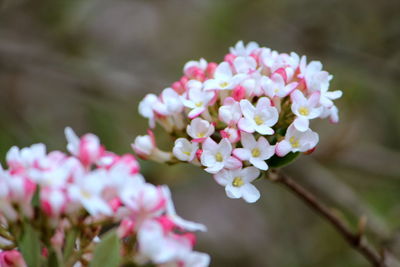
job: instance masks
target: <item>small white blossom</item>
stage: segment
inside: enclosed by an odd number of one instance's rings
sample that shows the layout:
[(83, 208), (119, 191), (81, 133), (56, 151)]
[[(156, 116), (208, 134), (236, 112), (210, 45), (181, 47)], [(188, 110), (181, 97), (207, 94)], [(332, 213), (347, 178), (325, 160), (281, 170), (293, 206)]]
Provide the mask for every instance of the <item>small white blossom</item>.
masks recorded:
[(214, 125), (209, 123), (207, 120), (204, 120), (200, 118), (196, 118), (191, 121), (190, 125), (187, 126), (187, 131), (188, 135), (194, 139), (194, 141), (200, 142), (205, 140), (205, 139), (213, 134), (215, 130)]
[(195, 142), (191, 142), (185, 138), (178, 138), (175, 142), (173, 149), (173, 153), (175, 157), (182, 161), (186, 161), (190, 162), (191, 161), (195, 158), (196, 154), (197, 151), (199, 147), (198, 143)]
[(241, 162), (236, 158), (231, 156), (232, 148), (231, 143), (225, 138), (222, 139), (219, 144), (218, 144), (210, 138), (207, 138), (202, 146), (203, 150), (201, 157), (201, 162), (203, 166), (207, 167), (205, 170), (210, 173), (216, 173), (223, 169), (223, 168), (232, 169), (241, 167)]
[(215, 180), (221, 185), (225, 186), (225, 190), (228, 197), (233, 199), (242, 198), (249, 203), (253, 203), (257, 201), (260, 197), (260, 193), (257, 188), (250, 183), (253, 181), (261, 174), (258, 168), (252, 167), (247, 167), (247, 168), (231, 170), (224, 170), (214, 175)]
[(271, 135), (275, 132), (271, 127), (277, 123), (279, 115), (277, 109), (271, 105), (270, 99), (263, 97), (258, 100), (256, 107), (254, 107), (246, 98), (240, 101), (241, 110), (245, 118), (240, 119), (238, 123), (239, 129), (246, 132), (250, 133), (257, 132), (263, 135)]
[(234, 88), (238, 83), (241, 77), (240, 75), (234, 75), (230, 66), (228, 62), (224, 62), (220, 64), (219, 64), (215, 71), (214, 75), (214, 79), (210, 79), (204, 82), (204, 89), (207, 90), (230, 90)]
[(188, 115), (189, 118), (192, 119), (198, 116), (204, 112), (207, 108), (208, 104), (211, 102), (215, 95), (215, 91), (204, 91), (202, 88), (202, 83), (196, 80), (192, 80), (187, 83), (188, 90), (187, 95), (187, 99), (183, 97), (181, 98), (184, 105), (185, 106), (191, 109), (191, 110)]
[(313, 149), (317, 144), (319, 140), (318, 134), (309, 129), (304, 132), (298, 131), (292, 123), (287, 130), (284, 140), (281, 141), (276, 144), (276, 154), (281, 157), (285, 156), (290, 152), (306, 152)]
[(235, 101), (232, 97), (228, 97), (224, 99), (224, 103), (223, 104), (219, 109), (219, 119), (224, 122), (228, 125), (236, 125), (242, 116), (241, 110), (239, 102)]
[(272, 98), (276, 96), (277, 96), (281, 98), (285, 97), (291, 93), (297, 86), (298, 84), (297, 82), (293, 82), (286, 85), (284, 79), (281, 75), (276, 73), (271, 76), (271, 78), (264, 76), (263, 83), (263, 87), (265, 94)]
[(291, 95), (291, 98), (293, 102), (291, 108), (292, 112), (297, 116), (293, 123), (297, 130), (304, 132), (309, 129), (309, 120), (316, 118), (321, 115), (322, 109), (319, 105), (320, 93), (316, 92), (311, 95), (308, 99), (299, 90), (295, 90)]
[(172, 115), (181, 112), (183, 108), (183, 105), (178, 93), (171, 88), (165, 88), (162, 92), (160, 97), (156, 103), (154, 103), (154, 110), (158, 113), (165, 116)]
[(255, 137), (251, 134), (243, 132), (241, 134), (241, 141), (243, 148), (236, 148), (233, 152), (234, 155), (241, 160), (245, 161), (246, 160), (250, 162), (254, 166), (261, 170), (267, 170), (268, 166), (265, 161), (273, 156), (275, 152), (275, 146), (271, 146), (267, 140), (262, 136), (256, 141)]
[(243, 41), (238, 41), (235, 45), (235, 46), (230, 48), (230, 53), (236, 56), (248, 56), (257, 49), (259, 48), (259, 45), (255, 42), (250, 42), (246, 45), (244, 45)]
[(153, 111), (154, 106), (158, 100), (157, 96), (153, 94), (147, 94), (144, 99), (140, 102), (138, 107), (139, 113), (140, 114), (145, 118), (149, 119), (149, 124), (151, 128), (154, 128), (155, 126), (155, 118), (154, 109)]

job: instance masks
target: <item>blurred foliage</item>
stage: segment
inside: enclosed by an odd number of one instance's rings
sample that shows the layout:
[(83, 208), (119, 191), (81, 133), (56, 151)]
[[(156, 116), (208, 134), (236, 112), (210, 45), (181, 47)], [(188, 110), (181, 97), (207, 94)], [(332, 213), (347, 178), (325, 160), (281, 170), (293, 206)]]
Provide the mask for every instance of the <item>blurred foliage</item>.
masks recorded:
[[(130, 152), (130, 144), (136, 135), (144, 134), (148, 123), (137, 115), (137, 103), (147, 92), (157, 93), (179, 78), (185, 61), (202, 57), (217, 62), (237, 40), (254, 41), (282, 52), (294, 51), (322, 61), (326, 69), (334, 75), (332, 87), (343, 90), (345, 95), (338, 103), (341, 110), (341, 123), (337, 125), (320, 124), (316, 126), (321, 134), (321, 143), (313, 156), (302, 156), (286, 171), (337, 209), (356, 226), (358, 217), (364, 214), (369, 217), (368, 232), (370, 239), (383, 243), (400, 257), (400, 206), (398, 201), (400, 193), (400, 1), (331, 0), (327, 1), (297, 0), (268, 1), (264, 0), (185, 0), (56, 0), (1, 0), (0, 6), (0, 152), (3, 157), (11, 145), (25, 146), (37, 142), (45, 142), (50, 149), (64, 149), (63, 128), (68, 125), (76, 129), (78, 133), (92, 132), (98, 134), (108, 148), (119, 153)], [(170, 184), (176, 198), (177, 209), (184, 217), (205, 223), (210, 228), (208, 233), (199, 235), (199, 249), (211, 253), (214, 266), (366, 266), (366, 262), (352, 250), (330, 226), (286, 191), (265, 181), (258, 181), (257, 186), (262, 190), (262, 198), (255, 206), (227, 199), (222, 189), (215, 184), (211, 176), (192, 166), (162, 166), (149, 162), (142, 162), (143, 173), (153, 182)], [(169, 139), (160, 132), (158, 142), (164, 149), (171, 146)]]

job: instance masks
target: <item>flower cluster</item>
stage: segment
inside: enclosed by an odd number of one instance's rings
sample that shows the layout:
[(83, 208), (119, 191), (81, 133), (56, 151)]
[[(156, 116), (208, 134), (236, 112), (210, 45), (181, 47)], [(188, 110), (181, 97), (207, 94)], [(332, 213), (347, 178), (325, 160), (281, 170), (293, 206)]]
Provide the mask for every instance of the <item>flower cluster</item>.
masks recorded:
[(76, 267), (93, 257), (93, 245), (100, 240), (98, 236), (112, 225), (119, 225), (116, 232), (122, 243), (121, 254), (127, 259), (140, 264), (152, 263), (158, 266), (209, 266), (209, 255), (193, 251), (195, 238), (192, 232), (206, 230), (205, 226), (184, 220), (176, 214), (169, 189), (165, 186), (157, 186), (147, 183), (139, 171), (139, 165), (135, 158), (129, 154), (120, 156), (108, 151), (101, 145), (98, 137), (92, 134), (87, 134), (80, 138), (69, 128), (65, 130), (68, 143), (67, 148), (71, 155), (58, 151), (47, 153), (44, 144), (37, 144), (21, 149), (14, 147), (9, 150), (6, 158), (8, 169), (0, 169), (0, 250), (0, 266), (26, 266), (19, 251), (22, 251), (24, 228), (27, 222), (35, 229), (40, 237), (40, 246), (45, 257), (53, 250), (59, 256), (68, 250), (66, 243), (72, 238), (73, 242), (71, 256), (63, 259), (68, 263), (72, 260)]
[(319, 135), (310, 128), (310, 120), (318, 118), (327, 118), (334, 123), (338, 122), (338, 110), (332, 101), (341, 97), (342, 91), (329, 91), (329, 86), (332, 75), (322, 69), (322, 64), (318, 61), (307, 62), (305, 55), (301, 57), (295, 53), (280, 53), (252, 42), (246, 45), (241, 41), (232, 47), (221, 63), (209, 63), (203, 59), (186, 63), (183, 69), (183, 78), (164, 89), (159, 96), (148, 94), (139, 104), (139, 111), (142, 116), (149, 119), (150, 128), (154, 128), (157, 123), (175, 138), (175, 143), (171, 153), (165, 152), (157, 148), (152, 134), (137, 137), (133, 146), (137, 154), (143, 158), (164, 162), (183, 161), (203, 166), (207, 172), (214, 174), (215, 180), (224, 187), (229, 198), (242, 198), (248, 202), (256, 202), (260, 195), (257, 189), (251, 184), (259, 175), (261, 171), (266, 171), (272, 163), (284, 157), (292, 157), (300, 152), (311, 152), (316, 146), (319, 140)]

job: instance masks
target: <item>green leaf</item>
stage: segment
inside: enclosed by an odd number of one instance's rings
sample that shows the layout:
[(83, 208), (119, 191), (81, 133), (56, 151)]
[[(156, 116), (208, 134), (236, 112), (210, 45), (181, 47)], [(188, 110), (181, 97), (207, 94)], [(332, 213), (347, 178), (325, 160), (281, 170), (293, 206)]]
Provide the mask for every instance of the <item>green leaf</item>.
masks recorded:
[(66, 233), (66, 239), (63, 254), (64, 258), (64, 262), (65, 261), (69, 258), (75, 247), (76, 241), (77, 235), (78, 237), (78, 233), (77, 229), (72, 229)]
[(300, 154), (299, 152), (293, 153), (291, 152), (284, 157), (279, 157), (275, 155), (268, 160), (267, 163), (268, 164), (270, 168), (280, 168), (286, 165), (287, 165), (296, 159)]
[(60, 266), (56, 252), (52, 249), (51, 248), (47, 262), (47, 266), (50, 267), (58, 267)]
[(31, 205), (34, 207), (39, 207), (40, 205), (40, 188), (38, 185), (31, 201)]
[(103, 266), (112, 267), (118, 267), (121, 261), (120, 248), (121, 244), (115, 230), (111, 230), (102, 237), (102, 241), (97, 245), (95, 249), (93, 258), (90, 264), (90, 267), (105, 267)]
[(23, 233), (18, 243), (19, 248), (25, 260), (25, 261), (29, 267), (40, 267), (41, 253), (40, 241), (39, 234), (31, 225), (29, 222), (24, 222), (22, 227), (23, 229)]

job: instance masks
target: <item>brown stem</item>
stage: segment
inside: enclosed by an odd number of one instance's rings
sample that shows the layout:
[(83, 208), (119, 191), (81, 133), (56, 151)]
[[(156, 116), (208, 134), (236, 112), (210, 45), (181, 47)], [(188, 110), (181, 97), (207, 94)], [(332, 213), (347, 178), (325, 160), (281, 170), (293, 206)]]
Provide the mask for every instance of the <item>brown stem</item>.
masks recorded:
[(315, 196), (286, 175), (281, 172), (275, 171), (271, 171), (267, 178), (272, 181), (279, 183), (291, 191), (321, 216), (328, 220), (336, 230), (340, 233), (350, 246), (357, 250), (362, 255), (375, 267), (386, 267), (384, 255), (379, 253), (373, 248), (368, 243), (363, 237), (363, 231), (360, 231), (354, 234), (346, 223), (334, 213), (325, 205), (318, 200)]

